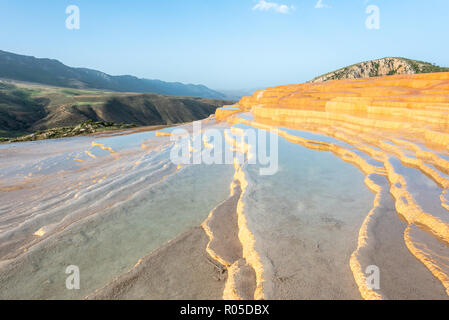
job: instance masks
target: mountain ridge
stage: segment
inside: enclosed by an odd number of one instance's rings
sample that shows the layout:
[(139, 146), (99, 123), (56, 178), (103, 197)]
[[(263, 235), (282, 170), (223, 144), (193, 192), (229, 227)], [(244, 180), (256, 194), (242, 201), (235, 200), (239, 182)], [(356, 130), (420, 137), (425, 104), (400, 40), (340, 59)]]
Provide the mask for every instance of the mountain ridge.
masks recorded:
[(55, 59), (45, 58), (37, 58), (33, 56), (22, 55), (0, 50), (0, 78), (37, 83), (47, 85), (79, 89), (97, 89), (121, 92), (154, 93), (166, 95), (199, 97), (204, 98), (225, 99), (226, 95), (202, 85), (189, 84), (185, 84), (178, 82), (167, 82), (160, 80), (144, 79), (129, 75), (121, 75), (113, 76), (98, 70), (86, 68), (78, 68), (70, 67)]

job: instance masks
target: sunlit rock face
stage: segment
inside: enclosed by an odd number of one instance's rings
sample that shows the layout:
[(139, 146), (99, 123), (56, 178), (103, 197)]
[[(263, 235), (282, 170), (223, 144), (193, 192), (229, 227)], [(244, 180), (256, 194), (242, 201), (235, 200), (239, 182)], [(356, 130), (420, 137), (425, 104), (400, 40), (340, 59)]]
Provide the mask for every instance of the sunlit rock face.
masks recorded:
[[(326, 286), (327, 293), (311, 290), (325, 281), (332, 281), (318, 262), (312, 267), (303, 262), (319, 258), (332, 260), (336, 269), (344, 258), (361, 296), (366, 299), (447, 298), (449, 293), (449, 82), (449, 72), (417, 75), (402, 75), (356, 80), (345, 80), (281, 86), (256, 92), (250, 97), (242, 98), (238, 106), (245, 114), (228, 114), (224, 117), (234, 126), (241, 125), (267, 130), (277, 129), (277, 134), (291, 144), (280, 147), (280, 170), (288, 170), (292, 174), (284, 176), (286, 183), (282, 184), (274, 178), (258, 178), (253, 176), (250, 167), (243, 169), (246, 179), (254, 182), (250, 197), (241, 199), (246, 205), (240, 214), (247, 215), (245, 229), (252, 234), (251, 246), (258, 254), (258, 265), (255, 269), (265, 298), (303, 297), (299, 291), (311, 293), (308, 297), (321, 298), (353, 298), (353, 292), (347, 287)], [(360, 221), (356, 212), (361, 212), (368, 198), (360, 190), (358, 177), (349, 171), (345, 175), (354, 175), (354, 180), (337, 182), (339, 178), (323, 174), (329, 181), (326, 187), (317, 188), (318, 181), (311, 182), (308, 176), (297, 177), (298, 188), (302, 188), (307, 178), (308, 187), (301, 193), (294, 194), (295, 183), (286, 181), (298, 170), (310, 170), (310, 166), (327, 167), (336, 171), (349, 170), (338, 165), (325, 164), (319, 156), (314, 163), (282, 162), (283, 155), (294, 146), (329, 153), (350, 164), (363, 175), (364, 188), (372, 193), (371, 207)], [(345, 190), (331, 197), (341, 197), (332, 209), (326, 206), (326, 196), (322, 197), (322, 210), (329, 210), (330, 217), (323, 217), (324, 221), (337, 221), (345, 227), (334, 228), (318, 240), (315, 254), (308, 248), (323, 224), (290, 207), (291, 198), (300, 197), (308, 188), (329, 196), (336, 189)], [(274, 225), (280, 222), (274, 216), (274, 212), (284, 212), (286, 207), (299, 219), (306, 219), (311, 226), (305, 229), (303, 221), (297, 225), (302, 234), (284, 227), (278, 235), (268, 226), (270, 219)], [(353, 238), (353, 249), (351, 254), (341, 251), (337, 257), (332, 254), (338, 249), (328, 250), (334, 244), (348, 245), (340, 237)], [(382, 278), (380, 287), (369, 285), (370, 277), (368, 271), (373, 265), (379, 269)], [(309, 274), (296, 279), (295, 270), (309, 270)], [(357, 232), (351, 234), (351, 223), (358, 224)], [(350, 218), (343, 216), (344, 210), (353, 212)], [(280, 194), (275, 200), (271, 195), (279, 193), (286, 195), (284, 200)], [(275, 189), (267, 188), (263, 197), (261, 189), (268, 185)], [(293, 244), (302, 242), (302, 252)], [(341, 208), (351, 202), (355, 201), (353, 206), (349, 205), (341, 212)], [(299, 261), (292, 262), (292, 251)], [(280, 267), (288, 262), (292, 263), (289, 268)], [(292, 217), (286, 225), (294, 226)], [(302, 200), (307, 208), (309, 198)], [(330, 251), (324, 256), (316, 253)], [(302, 157), (315, 157), (304, 153)], [(307, 234), (316, 227), (315, 233)], [(344, 277), (344, 267), (340, 274)]]
[(402, 75), (419, 74), (437, 72), (448, 72), (449, 68), (439, 67), (426, 62), (397, 57), (388, 57), (359, 63), (336, 70), (317, 77), (308, 82), (323, 82), (333, 80), (356, 79), (385, 76), (394, 75)]

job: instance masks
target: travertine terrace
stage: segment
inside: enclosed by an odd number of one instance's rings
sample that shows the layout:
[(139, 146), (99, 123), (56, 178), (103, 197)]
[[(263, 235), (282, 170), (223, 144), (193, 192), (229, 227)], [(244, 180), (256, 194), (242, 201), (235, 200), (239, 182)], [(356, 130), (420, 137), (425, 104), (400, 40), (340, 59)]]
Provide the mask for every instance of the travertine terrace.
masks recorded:
[[(244, 98), (238, 104), (218, 109), (215, 115), (201, 121), (203, 136), (186, 135), (186, 152), (194, 157), (213, 150), (220, 156), (233, 149), (230, 163), (175, 164), (171, 157), (172, 150), (179, 143), (170, 139), (179, 134), (168, 128), (157, 131), (133, 131), (54, 140), (6, 144), (0, 146), (0, 285), (0, 299), (78, 299), (86, 297), (96, 299), (448, 299), (449, 290), (449, 73), (438, 73), (302, 84), (270, 88)], [(269, 144), (270, 153), (278, 156), (278, 169), (269, 175), (260, 174), (266, 163), (249, 161), (259, 157), (259, 138), (269, 131), (276, 134), (277, 148)], [(83, 282), (80, 290), (65, 290), (65, 266), (79, 265)], [(380, 285), (372, 286), (369, 270), (380, 271)], [(247, 129), (257, 134), (257, 142), (245, 136)], [(190, 123), (179, 126), (189, 133), (196, 130)], [(215, 135), (223, 138), (223, 144), (215, 144)]]
[[(231, 110), (216, 112), (217, 120), (226, 120), (233, 125), (241, 124), (267, 130), (278, 129), (279, 136), (300, 147), (331, 153), (347, 163), (354, 165), (365, 177), (365, 185), (375, 196), (371, 211), (367, 212), (358, 234), (354, 236), (354, 250), (347, 262), (362, 297), (366, 299), (409, 298), (430, 298), (430, 292), (444, 291), (449, 295), (449, 194), (449, 73), (434, 73), (430, 74), (390, 76), (366, 79), (331, 81), (324, 83), (309, 83), (276, 87), (256, 92), (250, 97), (244, 97), (237, 106), (250, 116), (243, 117)], [(273, 258), (269, 266), (259, 257), (257, 272), (258, 285), (265, 294), (265, 298), (284, 298), (273, 288)], [(381, 288), (377, 289), (367, 286), (365, 269), (372, 264), (378, 266), (385, 277)], [(413, 295), (419, 288), (427, 287), (427, 294)], [(313, 133), (315, 138), (301, 134), (300, 132)], [(257, 251), (257, 234), (252, 248)], [(412, 261), (406, 267), (402, 261)], [(410, 288), (406, 288), (407, 276)]]

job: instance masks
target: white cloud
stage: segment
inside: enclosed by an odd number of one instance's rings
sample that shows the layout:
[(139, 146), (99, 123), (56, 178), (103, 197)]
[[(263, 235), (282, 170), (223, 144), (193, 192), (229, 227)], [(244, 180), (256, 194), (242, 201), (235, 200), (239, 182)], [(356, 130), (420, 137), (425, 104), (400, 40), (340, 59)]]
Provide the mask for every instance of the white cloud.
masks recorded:
[(329, 8), (330, 8), (330, 6), (326, 4), (323, 3), (323, 0), (318, 0), (318, 1), (315, 6), (316, 9)]
[(251, 9), (253, 10), (266, 11), (274, 10), (273, 11), (279, 12), (277, 13), (287, 14), (295, 9), (294, 6), (290, 6), (283, 4), (279, 4), (275, 2), (268, 2), (264, 0), (259, 0), (259, 2)]

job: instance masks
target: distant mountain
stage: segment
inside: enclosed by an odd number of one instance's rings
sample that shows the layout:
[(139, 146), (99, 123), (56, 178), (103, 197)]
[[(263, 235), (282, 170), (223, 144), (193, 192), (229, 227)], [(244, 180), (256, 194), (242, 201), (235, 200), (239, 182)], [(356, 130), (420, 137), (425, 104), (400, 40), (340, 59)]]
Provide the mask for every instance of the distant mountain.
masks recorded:
[(390, 75), (401, 74), (413, 74), (439, 72), (449, 72), (449, 68), (440, 67), (430, 63), (404, 58), (389, 57), (370, 61), (363, 62), (346, 67), (337, 70), (315, 78), (309, 82), (323, 82), (331, 80), (350, 79), (356, 79)]
[(31, 56), (18, 55), (0, 50), (0, 78), (31, 82), (49, 85), (81, 89), (89, 88), (94, 89), (101, 89), (122, 92), (153, 93), (168, 95), (200, 97), (220, 99), (227, 98), (224, 94), (210, 89), (203, 85), (184, 84), (177, 82), (166, 82), (158, 80), (141, 79), (130, 75), (114, 76), (109, 75), (100, 71), (83, 68), (75, 68), (69, 67), (57, 60), (36, 58)]

